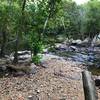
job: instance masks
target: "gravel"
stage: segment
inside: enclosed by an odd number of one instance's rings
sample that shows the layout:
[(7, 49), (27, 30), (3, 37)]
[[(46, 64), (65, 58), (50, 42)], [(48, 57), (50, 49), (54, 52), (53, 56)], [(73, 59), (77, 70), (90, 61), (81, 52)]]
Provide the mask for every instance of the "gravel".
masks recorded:
[(0, 100), (84, 100), (84, 96), (82, 82), (82, 78), (81, 74), (82, 70), (80, 66), (81, 65), (76, 64), (75, 62), (59, 60), (57, 59), (51, 59), (46, 62), (45, 66), (49, 66), (45, 68), (44, 68), (40, 66), (40, 67), (37, 72), (38, 73), (27, 75), (26, 75), (19, 77), (12, 77), (14, 76), (0, 78)]

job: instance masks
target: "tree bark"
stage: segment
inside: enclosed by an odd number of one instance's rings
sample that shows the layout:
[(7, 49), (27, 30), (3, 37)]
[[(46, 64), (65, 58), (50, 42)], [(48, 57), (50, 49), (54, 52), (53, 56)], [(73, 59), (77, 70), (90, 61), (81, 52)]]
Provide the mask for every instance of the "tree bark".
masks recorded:
[(6, 39), (6, 32), (2, 32), (2, 38), (3, 38), (1, 47), (0, 56), (0, 57), (4, 57), (5, 55), (5, 51)]
[(19, 41), (18, 32), (16, 36), (18, 37), (16, 37), (15, 46), (15, 50), (13, 63), (16, 64), (18, 63), (18, 49)]
[(88, 71), (84, 71), (82, 72), (83, 86), (84, 90), (85, 100), (98, 100), (97, 94), (96, 91), (95, 84), (91, 76), (91, 73)]
[[(19, 30), (16, 35), (17, 39), (16, 37), (15, 50), (15, 51), (13, 63), (16, 64), (18, 63), (18, 52), (19, 40), (20, 36), (19, 32), (18, 34)], [(23, 22), (24, 18), (23, 19), (24, 13), (26, 2), (26, 0), (23, 0), (22, 9), (22, 15), (21, 19), (22, 17), (20, 25), (21, 24), (22, 26)], [(22, 29), (20, 29), (20, 34), (22, 31)]]

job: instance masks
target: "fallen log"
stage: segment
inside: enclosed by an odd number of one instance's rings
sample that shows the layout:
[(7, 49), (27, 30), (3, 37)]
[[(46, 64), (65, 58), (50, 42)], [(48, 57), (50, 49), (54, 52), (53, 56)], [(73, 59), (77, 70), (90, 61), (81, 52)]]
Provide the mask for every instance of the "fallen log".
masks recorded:
[(98, 100), (98, 98), (96, 90), (95, 84), (93, 80), (90, 72), (88, 71), (84, 71), (82, 72), (83, 86), (84, 90), (85, 100)]

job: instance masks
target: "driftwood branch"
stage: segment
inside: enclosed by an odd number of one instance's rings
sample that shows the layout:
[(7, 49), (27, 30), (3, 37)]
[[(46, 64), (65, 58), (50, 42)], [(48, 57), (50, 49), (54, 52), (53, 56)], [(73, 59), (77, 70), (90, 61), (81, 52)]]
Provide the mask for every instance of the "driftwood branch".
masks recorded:
[(88, 71), (84, 71), (82, 72), (83, 86), (84, 90), (85, 100), (98, 100), (98, 96), (97, 96), (95, 84), (93, 80), (90, 72)]

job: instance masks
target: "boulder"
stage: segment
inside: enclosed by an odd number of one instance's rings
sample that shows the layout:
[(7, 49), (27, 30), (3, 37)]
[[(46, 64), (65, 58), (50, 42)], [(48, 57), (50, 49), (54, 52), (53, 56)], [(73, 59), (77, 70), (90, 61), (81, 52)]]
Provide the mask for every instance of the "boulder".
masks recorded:
[(79, 39), (75, 40), (73, 40), (72, 43), (75, 44), (81, 44), (83, 42)]
[(87, 38), (83, 40), (80, 45), (82, 47), (87, 47), (89, 44), (90, 38)]
[[(18, 62), (21, 64), (26, 63), (30, 63), (31, 61), (31, 51), (24, 50), (26, 51), (18, 51)], [(13, 61), (14, 57), (14, 53), (15, 52), (11, 53), (10, 58), (11, 61)]]
[(55, 43), (55, 47), (58, 48), (63, 44), (60, 43)]
[(56, 44), (55, 49), (61, 51), (68, 51), (68, 46), (65, 44), (63, 44), (59, 43), (61, 44)]
[(31, 53), (31, 51), (24, 50), (26, 51), (18, 51), (18, 55), (30, 55)]
[[(23, 72), (29, 74), (35, 74), (37, 71), (38, 67), (33, 63), (31, 65), (27, 66), (23, 64), (19, 65), (21, 64), (15, 65), (8, 65), (7, 67), (10, 71), (11, 72)], [(19, 74), (21, 73), (16, 73)]]
[(96, 46), (100, 47), (100, 38), (98, 38), (95, 43), (95, 47)]
[(90, 39), (91, 38), (86, 38), (81, 42), (84, 43), (88, 43)]
[(69, 51), (78, 51), (78, 48), (74, 46), (70, 46), (69, 49)]

